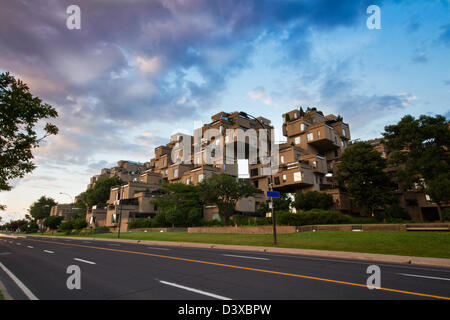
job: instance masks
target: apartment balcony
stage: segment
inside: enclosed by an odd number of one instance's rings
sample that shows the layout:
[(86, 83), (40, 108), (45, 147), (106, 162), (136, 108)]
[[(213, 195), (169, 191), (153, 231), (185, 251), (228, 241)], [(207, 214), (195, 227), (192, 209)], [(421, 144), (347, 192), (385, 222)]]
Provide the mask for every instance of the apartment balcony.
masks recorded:
[(321, 151), (327, 151), (337, 149), (340, 147), (339, 144), (340, 140), (337, 136), (333, 128), (323, 123), (324, 124), (315, 125), (309, 128), (306, 135), (307, 141), (308, 144), (315, 147)]
[(314, 176), (313, 171), (310, 166), (299, 162), (291, 163), (280, 168), (277, 174), (274, 175), (273, 180), (273, 189), (278, 191), (287, 192), (294, 192), (301, 188), (308, 187), (314, 184)]

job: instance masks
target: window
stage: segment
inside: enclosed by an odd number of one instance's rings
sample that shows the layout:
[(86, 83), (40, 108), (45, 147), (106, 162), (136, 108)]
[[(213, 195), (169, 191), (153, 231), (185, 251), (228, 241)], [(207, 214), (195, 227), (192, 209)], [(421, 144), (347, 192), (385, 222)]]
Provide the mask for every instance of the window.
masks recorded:
[(248, 209), (251, 210), (252, 208), (252, 200), (249, 200), (248, 205)]
[(280, 185), (280, 178), (279, 177), (275, 177), (274, 180), (275, 185)]
[(163, 163), (163, 167), (167, 166), (166, 165), (166, 160), (164, 158)]
[(344, 127), (342, 130), (342, 135), (345, 136), (346, 136), (346, 130)]
[(317, 133), (318, 138), (320, 138), (321, 134), (320, 130), (319, 132), (318, 130)]
[(168, 175), (168, 170), (166, 169), (165, 171), (165, 175)]
[(186, 184), (189, 185), (191, 182), (191, 178), (187, 178), (186, 180)]
[(313, 168), (316, 168), (317, 167), (317, 163), (318, 162), (314, 161), (312, 163)]
[(178, 177), (178, 169), (174, 169), (173, 175), (175, 179), (176, 178)]
[(250, 170), (250, 175), (251, 177), (258, 176), (258, 168), (255, 168)]
[(301, 123), (300, 126), (300, 130), (303, 131), (305, 130), (305, 126), (304, 123)]
[(313, 134), (314, 133), (308, 133), (307, 136), (307, 140), (310, 141), (314, 139)]
[(294, 113), (294, 117), (296, 120), (298, 116), (296, 112)]
[(282, 175), (283, 182), (286, 182), (287, 178), (285, 174)]
[(199, 183), (203, 181), (205, 177), (205, 175), (203, 174), (199, 174), (198, 177), (198, 181)]
[(285, 162), (284, 156), (281, 156), (280, 159), (281, 163), (284, 164)]
[(295, 138), (295, 144), (300, 144), (300, 140), (301, 142), (300, 137), (300, 136), (296, 137)]

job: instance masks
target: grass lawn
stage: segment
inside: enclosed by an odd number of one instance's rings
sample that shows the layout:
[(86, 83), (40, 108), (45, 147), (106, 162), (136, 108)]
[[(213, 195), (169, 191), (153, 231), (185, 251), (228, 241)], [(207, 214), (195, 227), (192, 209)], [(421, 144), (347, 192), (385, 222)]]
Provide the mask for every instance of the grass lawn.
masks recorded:
[[(317, 232), (304, 232), (278, 235), (278, 247), (310, 249), (342, 251), (388, 254), (427, 257), (450, 258), (450, 232), (356, 232), (334, 231), (321, 231)], [(239, 245), (272, 246), (273, 239), (271, 234), (203, 234), (143, 232), (122, 232), (121, 239), (168, 241)], [(118, 234), (110, 233), (93, 236), (99, 238), (116, 238)], [(65, 234), (55, 232), (55, 236), (60, 236)]]

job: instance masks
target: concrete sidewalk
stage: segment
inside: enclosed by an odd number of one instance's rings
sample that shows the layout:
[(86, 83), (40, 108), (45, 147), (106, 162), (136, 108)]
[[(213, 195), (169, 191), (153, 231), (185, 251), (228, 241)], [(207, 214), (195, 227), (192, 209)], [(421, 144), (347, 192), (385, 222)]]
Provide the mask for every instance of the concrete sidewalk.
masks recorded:
[[(160, 246), (182, 247), (205, 248), (212, 248), (217, 249), (255, 252), (278, 253), (283, 254), (302, 255), (319, 257), (334, 258), (357, 260), (379, 262), (418, 265), (441, 267), (450, 268), (450, 259), (406, 256), (378, 254), (354, 252), (332, 251), (323, 250), (303, 249), (292, 248), (270, 247), (256, 246), (234, 245), (213, 244), (203, 243), (178, 242), (162, 241), (135, 240), (115, 239), (102, 238), (82, 237), (44, 236), (43, 237), (54, 239), (76, 239), (83, 240), (117, 242), (135, 244), (155, 245)], [(42, 236), (28, 235), (19, 237), (40, 237)]]

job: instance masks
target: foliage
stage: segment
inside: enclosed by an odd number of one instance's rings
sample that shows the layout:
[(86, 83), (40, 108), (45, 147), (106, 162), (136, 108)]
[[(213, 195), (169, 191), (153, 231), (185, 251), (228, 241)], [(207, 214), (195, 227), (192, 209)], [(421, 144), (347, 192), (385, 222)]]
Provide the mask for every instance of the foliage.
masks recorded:
[(124, 183), (119, 177), (113, 177), (101, 178), (95, 183), (94, 187), (80, 194), (80, 199), (74, 205), (84, 212), (88, 209), (92, 208), (92, 206), (105, 206), (107, 201), (110, 196), (110, 189)]
[(85, 217), (80, 217), (72, 220), (73, 228), (77, 230), (80, 230), (87, 227), (87, 223)]
[(152, 227), (152, 220), (151, 220), (147, 218), (143, 218), (139, 219), (134, 219), (128, 222), (128, 225), (129, 229), (148, 228)]
[(300, 192), (296, 194), (295, 201), (295, 208), (299, 210), (303, 210), (307, 211), (315, 208), (319, 209), (328, 210), (333, 206), (333, 197), (329, 194), (323, 193), (315, 191), (309, 191), (305, 193)]
[[(290, 211), (290, 209), (293, 203), (292, 199), (291, 199), (287, 193), (281, 193), (279, 198), (274, 198), (273, 201), (274, 211)], [(261, 216), (265, 216), (266, 213), (272, 211), (269, 207), (270, 200), (268, 200), (264, 203), (261, 203), (259, 209), (258, 207), (258, 212), (259, 212)]]
[(27, 229), (27, 227), (28, 221), (27, 221), (24, 219), (20, 220), (13, 220), (9, 222), (2, 225), (0, 229), (10, 231), (14, 232), (18, 230)]
[(50, 228), (48, 229), (54, 230), (58, 229), (58, 228), (62, 222), (63, 218), (62, 216), (50, 216), (46, 218), (44, 222), (44, 226)]
[(228, 225), (231, 216), (233, 215), (237, 201), (241, 198), (252, 196), (260, 191), (251, 183), (247, 180), (241, 179), (236, 179), (235, 177), (225, 174), (214, 174), (212, 177), (199, 184), (201, 199), (207, 203), (212, 203), (216, 204), (219, 210), (219, 214), (226, 225)]
[(22, 232), (29, 233), (37, 233), (39, 229), (39, 227), (35, 221), (27, 221), (27, 223), (23, 225), (20, 229)]
[(394, 192), (394, 187), (388, 175), (383, 171), (386, 167), (386, 160), (382, 158), (381, 153), (375, 150), (370, 144), (363, 142), (358, 142), (345, 150), (341, 158), (341, 162), (338, 166), (337, 177), (338, 181), (346, 190), (351, 198), (355, 200), (357, 204), (361, 209), (363, 215), (369, 214), (378, 208), (383, 208), (395, 201)]
[(291, 225), (296, 226), (307, 225), (328, 224), (332, 224), (349, 223), (350, 221), (349, 217), (346, 216), (340, 212), (336, 211), (330, 211), (317, 209), (313, 209), (305, 212), (295, 213), (284, 212), (282, 211), (276, 213), (277, 219), (277, 224), (282, 225)]
[(386, 126), (383, 135), (385, 144), (392, 152), (388, 160), (391, 164), (399, 166), (395, 176), (396, 180), (409, 186), (417, 184), (437, 203), (441, 222), (443, 219), (441, 207), (441, 203), (450, 199), (450, 177), (448, 173), (450, 172), (450, 154), (447, 149), (450, 144), (450, 129), (449, 131), (447, 120), (442, 115), (430, 116), (422, 115), (417, 119), (410, 115), (406, 115), (395, 125)]
[(231, 219), (234, 225), (241, 226), (257, 226), (270, 225), (272, 224), (272, 220), (271, 218), (261, 217), (254, 217), (243, 215), (233, 215)]
[(50, 212), (52, 207), (57, 205), (56, 201), (49, 197), (43, 196), (40, 198), (31, 205), (29, 209), (29, 212), (32, 218), (36, 220), (44, 219), (50, 216)]
[[(38, 138), (35, 127), (38, 122), (43, 119), (54, 118), (58, 116), (57, 111), (51, 106), (45, 103), (39, 98), (32, 95), (29, 91), (29, 87), (20, 80), (17, 80), (7, 72), (0, 74), (0, 184), (0, 191), (4, 190), (7, 191), (11, 189), (8, 181), (15, 178), (23, 178), (25, 174), (32, 172), (36, 166), (32, 160), (33, 158), (32, 149), (39, 147), (39, 143), (49, 135), (54, 135), (58, 133), (58, 129), (54, 124), (47, 123), (43, 129), (44, 133), (44, 137)], [(0, 210), (5, 209), (5, 206), (0, 206)]]
[(109, 228), (105, 226), (98, 226), (94, 228), (93, 232), (96, 234), (102, 234), (109, 233), (111, 232)]
[(60, 224), (59, 229), (59, 230), (69, 232), (74, 229), (72, 220), (66, 220), (68, 221), (64, 221)]
[(194, 185), (188, 185), (181, 183), (167, 183), (162, 186), (164, 193), (162, 196), (152, 200), (152, 203), (158, 207), (160, 212), (159, 214), (158, 221), (161, 225), (180, 226), (192, 226), (197, 225), (202, 217), (203, 209), (203, 202), (200, 198), (199, 187)]

